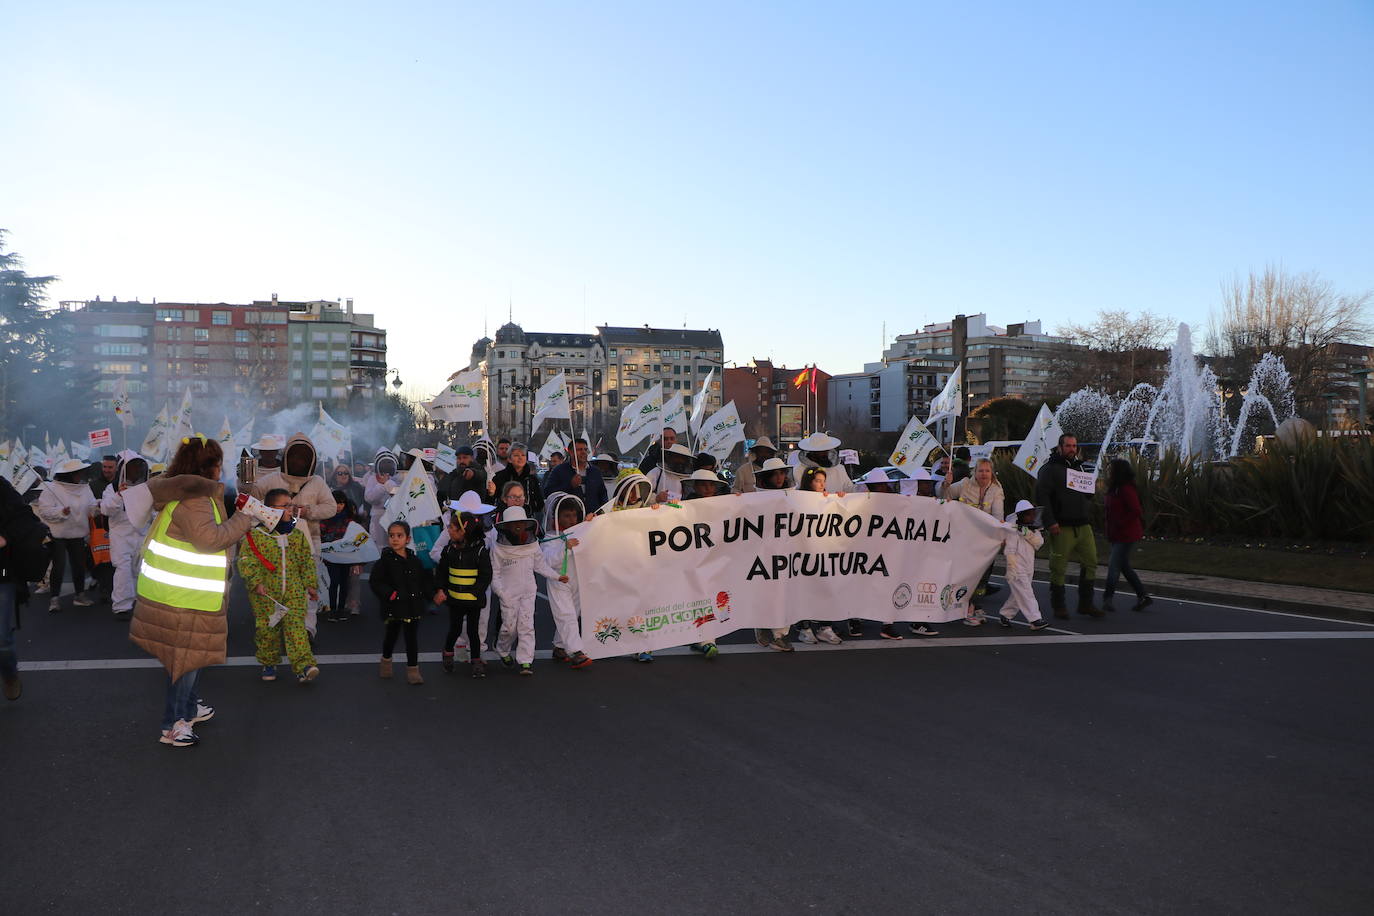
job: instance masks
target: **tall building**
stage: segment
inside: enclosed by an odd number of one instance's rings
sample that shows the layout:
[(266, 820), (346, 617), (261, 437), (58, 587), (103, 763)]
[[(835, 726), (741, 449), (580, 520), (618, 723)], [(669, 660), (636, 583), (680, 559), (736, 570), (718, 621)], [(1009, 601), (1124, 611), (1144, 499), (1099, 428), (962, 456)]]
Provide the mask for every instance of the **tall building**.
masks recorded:
[(774, 366), (770, 360), (754, 359), (746, 366), (727, 368), (724, 372), (724, 401), (734, 401), (749, 437), (768, 436), (775, 444), (794, 443), (809, 431), (828, 428), (829, 374), (817, 368), (814, 396), (809, 373), (798, 386), (797, 378), (806, 369), (791, 369)]
[(72, 313), (77, 331), (74, 362), (77, 369), (99, 372), (100, 408), (111, 409), (110, 396), (119, 377), (125, 377), (133, 402), (136, 425), (149, 421), (165, 403), (179, 399), (187, 387), (195, 394), (233, 398), (251, 410), (278, 409), (286, 404), (287, 344), (287, 309), (269, 301), (254, 304), (96, 301), (62, 304)]
[[(1374, 369), (1374, 347), (1348, 343), (1336, 343), (1331, 345), (1331, 363), (1327, 377), (1325, 398), (1327, 402), (1325, 424), (1333, 427), (1358, 426), (1369, 422), (1368, 418), (1359, 418), (1359, 393), (1360, 381), (1357, 371)], [(1369, 414), (1369, 406), (1367, 402), (1365, 411)]]
[[(555, 332), (528, 332), (512, 321), (498, 329), (493, 340), (485, 337), (475, 342), (469, 367), (482, 369), (489, 426), (494, 433), (529, 439), (535, 390), (560, 371), (566, 373), (574, 425), (579, 432), (585, 428), (610, 443), (619, 418), (620, 407), (656, 383), (662, 383), (665, 400), (680, 392), (689, 408), (695, 393), (712, 368), (723, 367), (723, 345), (719, 331), (600, 326), (596, 335)], [(718, 375), (709, 394), (708, 413), (721, 405), (722, 382)]]
[(373, 314), (355, 312), (352, 299), (282, 302), (274, 295), (269, 303), (287, 309), (290, 338), (289, 394), (293, 402), (318, 401), (339, 405), (353, 397), (374, 398), (383, 390), (387, 371), (387, 331), (376, 327)]

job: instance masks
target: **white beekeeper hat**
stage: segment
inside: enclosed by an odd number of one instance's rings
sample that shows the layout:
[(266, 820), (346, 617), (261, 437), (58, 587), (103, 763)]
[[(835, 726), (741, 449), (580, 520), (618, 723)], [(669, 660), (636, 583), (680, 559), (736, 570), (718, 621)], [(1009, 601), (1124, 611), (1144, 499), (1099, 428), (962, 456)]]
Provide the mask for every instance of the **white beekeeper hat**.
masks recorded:
[(270, 434), (264, 434), (252, 448), (257, 451), (281, 451), (284, 447), (284, 443), (281, 436)]
[(475, 515), (483, 515), (495, 511), (495, 507), (483, 503), (475, 491), (467, 490), (458, 499), (449, 501), (447, 505), (451, 509), (460, 513), (464, 512)]
[(838, 448), (842, 440), (822, 432), (817, 432), (801, 440), (797, 446), (800, 451), (807, 452), (826, 452)]
[(90, 463), (73, 458), (69, 458), (52, 468), (51, 472), (54, 476), (79, 471), (90, 467)]
[(1010, 522), (1014, 522), (1020, 513), (1029, 510), (1035, 510), (1038, 508), (1027, 500), (1021, 498), (1017, 503), (1013, 511), (1005, 517), (1005, 521)]

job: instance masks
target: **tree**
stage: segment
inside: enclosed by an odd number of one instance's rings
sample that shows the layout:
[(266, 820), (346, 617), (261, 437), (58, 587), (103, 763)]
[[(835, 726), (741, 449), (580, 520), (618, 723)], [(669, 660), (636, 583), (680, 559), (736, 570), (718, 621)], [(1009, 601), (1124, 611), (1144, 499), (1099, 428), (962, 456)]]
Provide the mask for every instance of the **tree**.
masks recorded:
[(1172, 319), (1144, 312), (1134, 317), (1125, 309), (1111, 310), (1100, 310), (1092, 323), (1063, 325), (1058, 330), (1059, 334), (1087, 347), (1087, 351), (1077, 351), (1057, 358), (1052, 370), (1057, 388), (1066, 393), (1085, 387), (1094, 387), (1125, 394), (1142, 382), (1157, 386), (1163, 381), (1168, 359), (1165, 343), (1176, 327)]
[(1324, 410), (1323, 395), (1340, 392), (1349, 382), (1332, 371), (1339, 355), (1338, 343), (1365, 343), (1374, 332), (1368, 309), (1374, 293), (1342, 294), (1335, 292), (1329, 282), (1314, 272), (1291, 274), (1271, 264), (1261, 272), (1237, 277), (1223, 284), (1221, 307), (1211, 317), (1206, 345), (1216, 357), (1218, 376), (1237, 386), (1244, 385), (1254, 364), (1266, 353), (1272, 352), (1282, 357), (1292, 380), (1297, 412), (1311, 419), (1320, 419)]
[(992, 399), (973, 409), (970, 414), (970, 428), (980, 442), (1017, 440), (1023, 438), (1031, 428), (1038, 413), (1039, 405), (1018, 397), (1005, 396)]

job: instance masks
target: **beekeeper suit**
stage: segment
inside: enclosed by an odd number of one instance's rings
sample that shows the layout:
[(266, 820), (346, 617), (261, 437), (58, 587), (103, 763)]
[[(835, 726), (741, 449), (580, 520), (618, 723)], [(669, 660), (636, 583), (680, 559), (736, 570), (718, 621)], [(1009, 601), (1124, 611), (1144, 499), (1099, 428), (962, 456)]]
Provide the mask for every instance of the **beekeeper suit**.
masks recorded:
[(692, 474), (694, 456), (690, 449), (679, 443), (675, 444), (663, 451), (662, 460), (658, 466), (650, 470), (647, 475), (659, 502), (682, 500), (683, 482)]
[(112, 610), (116, 617), (124, 618), (131, 614), (136, 594), (136, 582), (142, 554), (142, 544), (151, 522), (151, 516), (145, 512), (134, 512), (138, 517), (134, 519), (125, 504), (125, 491), (148, 480), (148, 461), (133, 450), (120, 451), (114, 480), (105, 488), (100, 500), (100, 513), (108, 518), (111, 558), (114, 569), (112, 592)]
[(534, 613), (537, 590), (535, 574), (557, 581), (561, 574), (550, 566), (540, 548), (537, 537), (535, 520), (527, 518), (523, 507), (509, 507), (502, 514), (497, 524), (497, 542), (493, 552), (493, 574), (492, 591), (501, 602), (502, 621), (496, 650), (505, 665), (511, 654), (512, 644), (515, 643), (515, 661), (520, 665), (522, 673), (531, 672), (535, 651)]
[(1023, 499), (1018, 502), (1014, 510), (1004, 518), (1004, 553), (1006, 564), (1006, 579), (1010, 593), (1000, 609), (1000, 615), (1007, 620), (1013, 619), (1018, 611), (1031, 623), (1039, 621), (1042, 617), (1032, 583), (1035, 567), (1035, 553), (1044, 543), (1043, 535), (1034, 527), (1018, 524), (1018, 514), (1036, 509), (1029, 501)]
[(385, 530), (381, 524), (389, 500), (399, 487), (398, 460), (394, 452), (386, 448), (379, 448), (374, 456), (373, 469), (364, 480), (364, 499), (369, 507), (369, 533), (376, 544), (383, 545), (387, 543)]
[(575, 559), (564, 528), (559, 525), (559, 511), (571, 506), (577, 510), (577, 525), (585, 519), (586, 511), (580, 499), (571, 493), (554, 493), (545, 509), (544, 529), (547, 536), (540, 546), (545, 560), (551, 568), (568, 577), (568, 582), (549, 580), (547, 590), (556, 630), (554, 646), (563, 649), (572, 657), (584, 652), (580, 633), (580, 620), (581, 610)]
[(795, 479), (800, 487), (803, 473), (809, 468), (819, 468), (825, 471), (826, 477), (825, 490), (831, 493), (846, 493), (855, 491), (855, 487), (844, 466), (838, 459), (838, 450), (842, 440), (824, 433), (817, 432), (799, 441), (796, 452)]
[[(311, 438), (299, 432), (290, 438), (282, 455), (282, 467), (256, 479), (251, 489), (251, 495), (264, 502), (266, 493), (273, 489), (286, 489), (291, 495), (291, 505), (301, 509), (301, 518), (306, 520), (313, 555), (318, 559), (320, 552), (320, 520), (333, 517), (337, 511), (330, 487), (323, 478), (316, 475), (317, 452)], [(377, 543), (385, 543), (384, 537)]]

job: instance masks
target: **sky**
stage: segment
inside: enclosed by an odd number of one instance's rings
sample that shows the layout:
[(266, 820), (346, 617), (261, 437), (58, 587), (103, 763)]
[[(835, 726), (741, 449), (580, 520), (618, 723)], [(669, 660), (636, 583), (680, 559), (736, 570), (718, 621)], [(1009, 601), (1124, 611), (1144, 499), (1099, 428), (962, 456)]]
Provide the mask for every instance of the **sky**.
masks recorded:
[(1319, 272), (1343, 292), (1374, 290), (1374, 2), (1082, 3), (483, 3), (76, 3), (47, 0), (5, 9), (6, 113), (0, 147), (0, 225), (32, 274), (58, 274), (51, 297), (207, 302), (350, 297), (389, 331), (390, 359), (411, 390), (429, 395), (510, 312), (526, 330), (579, 332), (610, 324), (721, 329), (728, 359), (857, 372), (894, 335), (960, 314), (986, 313), (995, 325), (1041, 318), (1048, 330), (1113, 307), (1204, 323), (1225, 279), (1271, 263)]

